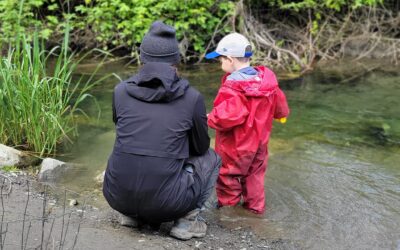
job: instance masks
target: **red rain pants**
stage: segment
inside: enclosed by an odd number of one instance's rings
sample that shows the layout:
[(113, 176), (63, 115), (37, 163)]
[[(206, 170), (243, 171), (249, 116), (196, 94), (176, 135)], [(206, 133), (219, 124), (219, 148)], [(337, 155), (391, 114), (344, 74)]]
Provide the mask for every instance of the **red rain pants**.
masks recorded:
[[(216, 187), (219, 205), (224, 206), (233, 206), (239, 203), (243, 196), (243, 206), (248, 209), (256, 213), (263, 213), (265, 210), (265, 202), (264, 179), (267, 166), (267, 146), (263, 146), (251, 157), (245, 157), (248, 159), (235, 164), (235, 162), (223, 162), (217, 182)], [(247, 162), (250, 165), (245, 165), (239, 164)]]

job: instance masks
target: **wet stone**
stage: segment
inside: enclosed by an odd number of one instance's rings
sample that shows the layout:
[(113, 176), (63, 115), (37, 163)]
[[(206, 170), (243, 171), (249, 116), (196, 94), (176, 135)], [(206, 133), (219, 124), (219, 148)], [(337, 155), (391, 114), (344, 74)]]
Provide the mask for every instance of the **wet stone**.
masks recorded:
[(49, 158), (45, 158), (41, 164), (41, 168), (40, 171), (38, 175), (38, 180), (42, 182), (52, 182), (56, 181), (66, 172), (69, 167), (70, 169), (70, 165), (64, 162), (55, 159)]
[(26, 167), (37, 164), (38, 159), (28, 155), (11, 147), (5, 146), (7, 145), (0, 144), (0, 168), (7, 166)]
[(71, 206), (75, 206), (79, 204), (77, 200), (73, 199), (71, 199), (69, 205)]

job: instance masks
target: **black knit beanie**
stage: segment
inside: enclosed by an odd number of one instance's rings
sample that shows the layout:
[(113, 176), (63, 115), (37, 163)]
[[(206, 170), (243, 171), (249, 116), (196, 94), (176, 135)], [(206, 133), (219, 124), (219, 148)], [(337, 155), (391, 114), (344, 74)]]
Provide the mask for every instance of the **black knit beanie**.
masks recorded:
[(155, 21), (151, 26), (148, 32), (144, 37), (140, 46), (140, 58), (142, 63), (153, 62), (161, 62), (173, 64), (179, 64), (180, 58), (178, 43), (175, 36), (175, 29), (172, 27), (163, 23), (162, 21)]

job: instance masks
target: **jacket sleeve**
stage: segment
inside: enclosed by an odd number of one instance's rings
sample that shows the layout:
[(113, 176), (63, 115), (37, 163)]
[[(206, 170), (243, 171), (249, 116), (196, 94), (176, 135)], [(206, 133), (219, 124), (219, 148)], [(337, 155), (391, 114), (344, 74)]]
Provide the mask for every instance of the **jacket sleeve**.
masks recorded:
[(210, 143), (210, 139), (208, 135), (207, 118), (206, 114), (206, 110), (203, 96), (200, 94), (196, 102), (193, 115), (193, 126), (189, 132), (189, 151), (190, 155), (195, 156), (202, 155), (208, 150)]
[(115, 125), (117, 122), (117, 118), (115, 104), (115, 93), (113, 93), (112, 100), (112, 119)]
[(279, 87), (277, 90), (277, 101), (274, 113), (274, 118), (277, 119), (283, 118), (288, 116), (290, 111), (288, 105), (285, 94), (284, 93)]
[(215, 100), (213, 109), (208, 116), (208, 124), (210, 127), (220, 131), (226, 131), (245, 122), (247, 117), (249, 113), (246, 107), (244, 97), (232, 90), (226, 89), (221, 88)]

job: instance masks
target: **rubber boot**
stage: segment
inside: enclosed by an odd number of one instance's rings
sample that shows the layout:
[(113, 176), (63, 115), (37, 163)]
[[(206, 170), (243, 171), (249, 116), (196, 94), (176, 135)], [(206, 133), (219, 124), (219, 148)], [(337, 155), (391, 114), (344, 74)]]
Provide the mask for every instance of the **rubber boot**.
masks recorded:
[(188, 240), (194, 237), (198, 238), (206, 236), (207, 226), (204, 220), (204, 219), (199, 216), (200, 210), (201, 209), (196, 209), (191, 211), (183, 217), (177, 220), (172, 228), (170, 232), (170, 235), (178, 239), (183, 240)]

